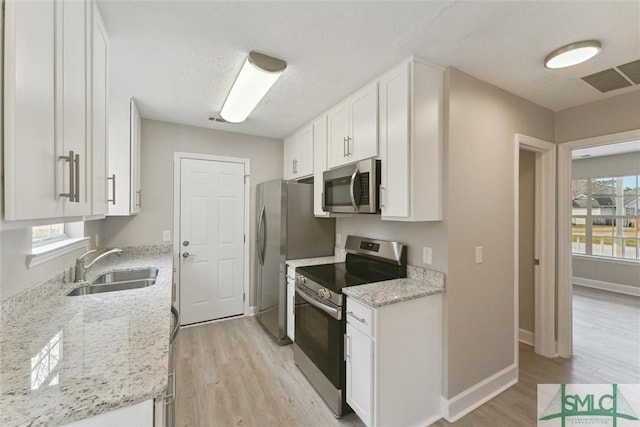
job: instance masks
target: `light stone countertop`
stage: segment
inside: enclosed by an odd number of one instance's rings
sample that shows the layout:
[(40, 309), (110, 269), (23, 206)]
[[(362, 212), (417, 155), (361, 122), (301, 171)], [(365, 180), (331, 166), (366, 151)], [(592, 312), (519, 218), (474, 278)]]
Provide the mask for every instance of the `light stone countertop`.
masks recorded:
[(445, 292), (444, 282), (438, 283), (429, 283), (409, 278), (396, 279), (343, 288), (343, 293), (352, 298), (370, 307), (375, 308), (387, 305)]
[(166, 390), (171, 315), (172, 263), (171, 254), (146, 253), (111, 256), (98, 264), (86, 275), (89, 283), (102, 273), (113, 270), (152, 266), (159, 268), (156, 284), (146, 288), (81, 296), (65, 296), (66, 292), (81, 284), (67, 283), (59, 295), (50, 296), (37, 307), (15, 321), (7, 323), (0, 328), (0, 426), (61, 425), (161, 396)]

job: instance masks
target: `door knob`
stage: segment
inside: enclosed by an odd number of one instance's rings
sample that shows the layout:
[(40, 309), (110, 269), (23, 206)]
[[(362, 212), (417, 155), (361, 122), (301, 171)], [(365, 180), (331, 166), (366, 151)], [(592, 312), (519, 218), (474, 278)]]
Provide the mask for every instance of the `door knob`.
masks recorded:
[(191, 254), (188, 252), (183, 252), (182, 255), (183, 258), (187, 258), (191, 256), (195, 256), (195, 254)]

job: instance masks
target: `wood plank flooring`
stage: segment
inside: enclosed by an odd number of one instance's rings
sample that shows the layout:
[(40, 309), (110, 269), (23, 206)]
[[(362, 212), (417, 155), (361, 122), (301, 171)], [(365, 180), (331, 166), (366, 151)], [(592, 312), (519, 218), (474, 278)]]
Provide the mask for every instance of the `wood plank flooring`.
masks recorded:
[[(177, 382), (176, 425), (196, 427), (215, 426), (363, 426), (353, 413), (339, 420), (335, 418), (319, 396), (294, 364), (291, 346), (279, 347), (273, 343), (254, 318), (246, 317), (181, 329), (175, 344), (174, 352)], [(433, 426), (487, 427), (502, 426), (535, 426), (537, 383), (640, 383), (640, 298), (622, 295), (575, 286), (574, 295), (574, 357), (570, 359), (547, 359), (534, 353), (531, 347), (520, 344), (520, 378), (517, 384), (453, 424), (441, 420)]]

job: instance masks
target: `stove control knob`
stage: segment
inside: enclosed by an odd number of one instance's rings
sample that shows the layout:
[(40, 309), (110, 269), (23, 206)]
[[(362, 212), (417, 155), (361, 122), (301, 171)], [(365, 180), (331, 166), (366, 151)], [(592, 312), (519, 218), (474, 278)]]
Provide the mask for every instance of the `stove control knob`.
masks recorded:
[(306, 282), (306, 277), (305, 277), (301, 275), (296, 275), (296, 284), (305, 284)]
[(331, 292), (327, 289), (325, 288), (321, 288), (318, 292), (320, 297), (321, 297), (328, 300), (331, 296)]

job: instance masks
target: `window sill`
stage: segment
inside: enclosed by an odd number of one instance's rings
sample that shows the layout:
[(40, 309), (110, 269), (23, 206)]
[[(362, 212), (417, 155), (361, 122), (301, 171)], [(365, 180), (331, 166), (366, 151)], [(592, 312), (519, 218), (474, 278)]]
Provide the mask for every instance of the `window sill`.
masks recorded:
[(59, 241), (38, 247), (32, 249), (32, 253), (27, 256), (27, 266), (29, 269), (48, 262), (52, 260), (82, 248), (88, 251), (89, 247), (89, 237), (84, 237), (82, 238), (72, 238)]
[(606, 262), (608, 263), (626, 265), (632, 266), (636, 266), (640, 265), (640, 261), (628, 259), (605, 257), (591, 255), (577, 254), (572, 254), (573, 257), (581, 260), (590, 261)]

